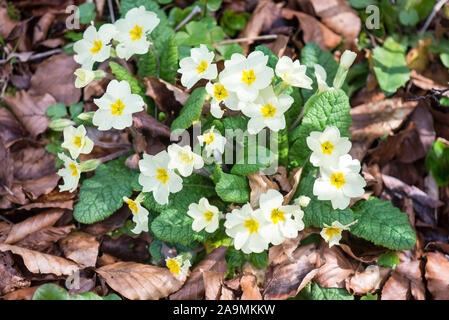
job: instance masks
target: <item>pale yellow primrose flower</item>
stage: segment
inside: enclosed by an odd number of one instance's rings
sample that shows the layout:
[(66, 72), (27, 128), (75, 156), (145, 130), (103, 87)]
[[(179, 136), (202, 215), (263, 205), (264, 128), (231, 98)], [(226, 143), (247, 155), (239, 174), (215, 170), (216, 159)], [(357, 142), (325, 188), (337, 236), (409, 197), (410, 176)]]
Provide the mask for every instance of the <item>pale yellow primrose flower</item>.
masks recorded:
[(231, 60), (225, 60), (225, 69), (221, 72), (219, 77), (220, 81), (228, 91), (235, 92), (242, 103), (253, 101), (258, 97), (259, 91), (268, 87), (271, 83), (274, 73), (273, 69), (267, 66), (268, 56), (264, 55), (261, 51), (254, 51), (246, 57), (240, 54), (236, 53), (231, 56)]
[(134, 200), (132, 200), (126, 197), (123, 197), (123, 201), (127, 204), (133, 215), (133, 220), (136, 224), (135, 229), (134, 227), (131, 231), (135, 234), (139, 234), (142, 232), (148, 232), (148, 219), (149, 211), (145, 208), (141, 206), (141, 202), (142, 200), (138, 197)]
[(185, 259), (180, 255), (177, 256), (171, 259), (170, 257), (166, 258), (166, 265), (168, 269), (169, 267), (170, 272), (179, 280), (181, 281), (185, 281), (189, 273), (189, 269), (191, 265), (190, 261), (189, 259)]
[(240, 111), (239, 103), (237, 95), (233, 92), (229, 92), (220, 82), (213, 83), (209, 81), (206, 85), (206, 91), (212, 98), (210, 111), (213, 116), (218, 119), (222, 118), (224, 111), (220, 108), (220, 103), (223, 102), (226, 107), (232, 110), (236, 111)]
[(349, 155), (343, 155), (334, 164), (330, 164), (329, 166), (320, 168), (320, 177), (316, 179), (313, 188), (313, 194), (318, 197), (318, 200), (330, 200), (332, 204), (333, 209), (345, 209), (349, 204), (351, 198), (362, 196), (364, 193), (365, 181), (359, 173), (361, 168), (360, 162)]
[(102, 62), (106, 60), (110, 57), (110, 51), (111, 47), (110, 42), (116, 31), (115, 27), (111, 24), (102, 25), (97, 32), (96, 28), (92, 25), (88, 27), (83, 34), (83, 39), (76, 42), (73, 47), (75, 52), (74, 60), (81, 65), (83, 70), (92, 70), (93, 64), (96, 62)]
[(113, 38), (120, 43), (116, 46), (117, 57), (127, 60), (134, 54), (144, 54), (148, 52), (151, 42), (147, 40), (147, 35), (151, 33), (156, 27), (159, 24), (160, 20), (154, 12), (147, 11), (143, 5), (138, 8), (134, 8), (128, 11), (125, 17), (116, 21), (114, 25), (117, 31)]
[(311, 200), (311, 198), (307, 196), (303, 195), (300, 195), (295, 201), (295, 203), (302, 207), (307, 207), (309, 204)]
[(294, 101), (290, 95), (284, 94), (277, 96), (274, 91), (271, 85), (266, 88), (259, 91), (259, 95), (253, 102), (249, 102), (246, 107), (241, 110), (246, 116), (250, 117), (248, 124), (248, 132), (251, 134), (256, 134), (266, 127), (275, 132), (284, 129), (286, 125), (284, 114), (290, 107)]
[(86, 135), (86, 131), (85, 126), (81, 125), (77, 128), (73, 127), (74, 126), (65, 127), (63, 133), (64, 137), (64, 141), (61, 146), (69, 151), (72, 158), (75, 159), (81, 154), (88, 154), (92, 151), (94, 144), (92, 140)]
[(133, 113), (139, 112), (144, 110), (143, 106), (145, 104), (141, 96), (131, 93), (131, 89), (129, 83), (124, 80), (120, 82), (114, 79), (110, 82), (104, 95), (98, 99), (94, 99), (94, 103), (100, 108), (95, 113), (92, 120), (93, 124), (97, 126), (99, 130), (108, 130), (112, 128), (119, 130), (132, 126), (132, 117)]
[(262, 235), (261, 231), (268, 223), (260, 209), (254, 210), (251, 207), (249, 203), (247, 203), (240, 209), (235, 209), (226, 215), (226, 221), (224, 225), (226, 229), (226, 234), (234, 239), (234, 246), (237, 250), (241, 250), (247, 254), (254, 252), (255, 253), (259, 253), (267, 249), (268, 249), (269, 239), (267, 239)]
[(204, 229), (206, 232), (211, 233), (215, 232), (219, 226), (219, 221), (221, 217), (221, 214), (216, 206), (210, 205), (208, 199), (204, 197), (200, 199), (198, 204), (194, 203), (190, 204), (188, 210), (187, 214), (194, 220), (192, 224), (192, 228), (194, 231), (199, 232)]
[(215, 151), (221, 153), (219, 154), (223, 154), (227, 139), (221, 135), (218, 131), (214, 130), (214, 126), (213, 125), (211, 129), (204, 132), (203, 135), (197, 137), (201, 146), (205, 143), (206, 156), (208, 157)]
[(262, 236), (274, 245), (277, 245), (281, 243), (287, 238), (295, 238), (298, 234), (298, 232), (304, 229), (304, 224), (302, 220), (304, 213), (298, 205), (282, 205), (284, 198), (280, 192), (271, 188), (270, 190), (260, 196), (259, 205), (260, 209), (269, 223), (262, 226), (261, 231)]
[(329, 89), (329, 87), (326, 81), (327, 79), (327, 74), (325, 70), (321, 65), (317, 64), (314, 65), (315, 72), (315, 76), (317, 80), (318, 86), (318, 91), (324, 91)]
[(189, 145), (182, 147), (176, 144), (171, 144), (167, 149), (170, 159), (168, 166), (169, 169), (177, 169), (182, 176), (187, 177), (191, 175), (194, 169), (201, 169), (204, 165), (204, 161), (201, 156), (193, 152), (192, 151)]
[(81, 173), (81, 166), (77, 161), (73, 160), (64, 154), (59, 152), (58, 156), (64, 163), (64, 168), (61, 169), (56, 173), (63, 178), (64, 184), (59, 186), (60, 192), (67, 191), (72, 192), (76, 190), (77, 188)]
[(207, 46), (201, 43), (200, 48), (195, 48), (191, 49), (190, 53), (191, 53), (190, 57), (183, 58), (179, 63), (180, 67), (178, 71), (181, 75), (181, 82), (183, 86), (189, 89), (195, 85), (200, 79), (204, 79), (211, 80), (217, 77), (217, 65), (212, 63), (215, 56), (213, 52), (208, 50)]
[(306, 140), (307, 145), (312, 151), (310, 161), (315, 167), (327, 166), (336, 163), (340, 156), (347, 154), (350, 150), (352, 145), (347, 137), (341, 137), (338, 127), (333, 126), (325, 128), (324, 132), (314, 131), (310, 133)]
[(143, 188), (142, 192), (153, 192), (154, 199), (160, 204), (167, 204), (168, 200), (169, 194), (179, 192), (182, 188), (183, 181), (181, 177), (176, 174), (174, 170), (167, 167), (170, 160), (168, 153), (164, 150), (154, 156), (143, 153), (143, 159), (139, 161), (139, 166), (140, 172), (139, 179), (139, 183)]
[(339, 245), (339, 241), (341, 240), (342, 236), (342, 232), (343, 230), (347, 230), (351, 229), (349, 227), (357, 223), (358, 221), (359, 220), (355, 220), (355, 221), (351, 223), (346, 225), (342, 225), (339, 221), (334, 221), (330, 226), (324, 223), (324, 227), (320, 233), (320, 234), (323, 238), (329, 245), (330, 248), (334, 245)]
[(299, 60), (292, 61), (292, 59), (286, 56), (284, 56), (279, 59), (275, 69), (276, 75), (282, 79), (286, 83), (291, 86), (303, 88), (308, 89), (312, 89), (313, 80), (306, 75), (306, 71), (307, 67), (300, 64)]

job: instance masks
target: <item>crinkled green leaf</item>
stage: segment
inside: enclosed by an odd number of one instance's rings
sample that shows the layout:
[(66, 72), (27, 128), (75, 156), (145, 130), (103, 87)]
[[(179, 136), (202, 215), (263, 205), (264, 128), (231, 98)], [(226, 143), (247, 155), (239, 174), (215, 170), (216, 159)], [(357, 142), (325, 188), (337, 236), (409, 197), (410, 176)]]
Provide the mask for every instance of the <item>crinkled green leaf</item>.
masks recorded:
[(174, 39), (174, 36), (171, 36), (166, 43), (164, 49), (164, 53), (160, 57), (160, 78), (168, 82), (173, 83), (177, 74), (178, 64), (178, 47)]
[(146, 98), (145, 93), (145, 89), (146, 91), (145, 85), (142, 84), (125, 69), (125, 68), (114, 62), (110, 62), (109, 64), (111, 68), (112, 73), (114, 74), (118, 81), (122, 81), (124, 80), (128, 82), (131, 88), (131, 92), (134, 94), (138, 94), (139, 95), (145, 100)]
[(370, 241), (377, 245), (380, 245), (393, 250), (407, 250), (414, 247), (416, 240), (416, 236), (409, 222), (407, 214), (401, 211), (388, 202), (372, 197), (368, 200), (362, 200), (357, 202), (352, 208), (355, 217), (359, 222), (350, 228), (352, 234)]
[(407, 65), (405, 56), (406, 50), (402, 45), (396, 42), (393, 38), (389, 37), (384, 43), (383, 46), (377, 46), (373, 51), (374, 69), (376, 77), (381, 88), (385, 95), (389, 96), (395, 93), (397, 89), (405, 85), (410, 78), (410, 72)]
[(333, 81), (337, 72), (339, 65), (335, 60), (333, 56), (330, 52), (323, 50), (315, 43), (308, 43), (303, 49), (301, 53), (301, 64), (305, 64), (307, 68), (306, 75), (313, 80), (312, 90), (306, 89), (302, 89), (302, 94), (306, 102), (316, 91), (318, 87), (315, 75), (314, 65), (317, 64), (321, 65), (325, 70), (327, 74), (327, 83), (331, 88), (333, 85)]
[(330, 89), (314, 95), (307, 102), (305, 106), (305, 113), (303, 118), (301, 124), (290, 133), (289, 137), (291, 145), (289, 155), (290, 162), (298, 166), (302, 164), (311, 153), (306, 143), (306, 139), (312, 131), (322, 131), (329, 126), (335, 126), (339, 129), (342, 136), (350, 137), (349, 128), (352, 123), (352, 120), (349, 112), (351, 107), (347, 96), (343, 90)]
[(377, 260), (377, 264), (382, 267), (386, 268), (390, 268), (394, 269), (395, 267), (399, 265), (400, 262), (397, 254), (393, 252), (389, 252), (384, 254)]
[(311, 300), (354, 300), (354, 296), (350, 295), (347, 291), (346, 289), (336, 288), (324, 288), (319, 286), (318, 284), (314, 283), (312, 287), (312, 291)]
[(67, 110), (67, 109), (64, 103), (58, 103), (54, 105), (47, 108), (46, 111), (46, 115), (51, 118), (52, 121), (55, 120), (59, 119), (68, 115)]
[(250, 263), (255, 267), (259, 269), (262, 269), (268, 266), (269, 261), (268, 259), (268, 255), (267, 251), (264, 251), (260, 253), (251, 253), (249, 259)]
[(153, 51), (154, 50), (150, 50), (145, 54), (140, 56), (137, 63), (138, 69), (137, 74), (141, 77), (146, 77), (151, 76), (156, 77), (158, 76), (157, 71), (157, 62), (156, 57)]
[(225, 61), (226, 60), (230, 60), (233, 54), (236, 53), (243, 54), (243, 48), (237, 43), (231, 43), (233, 44), (221, 45), (216, 48)]
[(213, 50), (213, 44), (224, 40), (225, 36), (223, 29), (213, 24), (208, 24), (203, 21), (190, 21), (185, 27), (187, 31), (181, 31), (177, 32), (175, 37), (176, 41), (179, 46), (196, 47), (202, 44), (207, 45), (210, 50)]
[(237, 155), (236, 160), (236, 165), (235, 163), (231, 170), (231, 174), (245, 176), (249, 174), (254, 174), (265, 168), (269, 167), (276, 159), (276, 155), (272, 153), (269, 149), (261, 146), (251, 147), (250, 149), (245, 143), (246, 147), (241, 149)]
[(216, 192), (221, 199), (226, 202), (245, 203), (250, 200), (250, 190), (247, 178), (245, 177), (232, 174), (229, 174), (222, 172), (221, 168), (215, 166), (212, 177), (216, 184), (215, 188)]
[(171, 125), (171, 130), (173, 131), (177, 129), (186, 129), (192, 126), (193, 122), (199, 119), (201, 115), (202, 110), (205, 99), (206, 99), (207, 93), (204, 87), (197, 87), (191, 94), (185, 103), (185, 104), (181, 110), (179, 116), (175, 119)]
[(187, 214), (188, 208), (191, 203), (198, 203), (202, 197), (210, 198), (216, 195), (212, 181), (202, 176), (194, 174), (184, 179), (183, 188), (180, 192), (170, 194), (169, 199), (169, 203), (165, 205), (158, 204), (154, 199), (152, 193), (146, 193), (144, 203), (146, 208), (161, 213), (155, 218), (151, 224), (151, 230), (158, 239), (168, 242), (177, 243), (183, 245), (189, 245), (196, 241), (205, 241), (209, 235), (204, 230), (200, 233), (193, 231), (191, 226), (193, 221)]
[(225, 257), (226, 263), (228, 268), (233, 268), (242, 266), (248, 259), (248, 255), (244, 253), (240, 250), (236, 250), (233, 246), (229, 246), (226, 252)]
[(150, 244), (149, 251), (151, 256), (155, 259), (157, 263), (159, 263), (161, 262), (163, 257), (161, 252), (162, 246), (162, 241), (158, 239), (153, 239)]
[(79, 192), (79, 202), (75, 205), (73, 215), (76, 220), (82, 223), (89, 224), (104, 220), (123, 206), (123, 196), (130, 197), (132, 194), (139, 172), (136, 170), (128, 168), (125, 164), (126, 156), (120, 158), (101, 165), (96, 169), (93, 177), (84, 180)]
[(441, 141), (437, 139), (433, 144), (426, 157), (425, 164), (436, 181), (439, 186), (446, 186), (449, 182), (449, 147)]
[(104, 297), (98, 296), (97, 294), (90, 292), (85, 292), (77, 295), (71, 296), (68, 294), (67, 290), (57, 285), (48, 283), (50, 284), (45, 284), (40, 286), (35, 292), (32, 299), (35, 300), (122, 300), (118, 295), (114, 294), (109, 295)]

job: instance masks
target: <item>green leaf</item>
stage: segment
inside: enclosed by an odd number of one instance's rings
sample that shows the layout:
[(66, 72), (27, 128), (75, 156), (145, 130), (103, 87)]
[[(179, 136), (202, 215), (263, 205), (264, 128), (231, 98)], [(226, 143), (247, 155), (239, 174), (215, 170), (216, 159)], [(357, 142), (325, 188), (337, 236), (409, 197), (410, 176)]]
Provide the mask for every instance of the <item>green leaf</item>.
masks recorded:
[(382, 267), (386, 268), (390, 268), (393, 269), (400, 264), (399, 258), (397, 254), (393, 252), (383, 254), (377, 261), (377, 264)]
[(350, 136), (349, 130), (352, 120), (349, 112), (351, 107), (347, 95), (341, 90), (330, 89), (316, 94), (309, 99), (305, 106), (305, 113), (300, 126), (296, 127), (290, 134), (289, 138), (291, 143), (289, 155), (290, 161), (296, 166), (301, 165), (311, 153), (306, 143), (306, 139), (312, 131), (322, 131), (329, 126), (335, 126), (339, 129), (342, 136), (346, 137)]
[(158, 239), (153, 239), (150, 244), (149, 251), (151, 256), (155, 259), (157, 263), (159, 263), (161, 262), (163, 257), (161, 252), (162, 246), (162, 241)]
[(226, 252), (225, 256), (226, 264), (228, 268), (233, 268), (240, 267), (247, 261), (248, 257), (248, 255), (239, 250), (235, 249), (234, 246), (229, 246)]
[(90, 22), (95, 19), (96, 15), (95, 7), (95, 3), (91, 2), (86, 2), (88, 3), (84, 3), (79, 6), (80, 22), (83, 24), (87, 24)]
[(206, 0), (207, 4), (207, 8), (211, 11), (217, 11), (220, 7), (222, 3), (222, 0)]
[(111, 68), (112, 73), (114, 74), (118, 81), (122, 81), (124, 80), (128, 82), (131, 88), (131, 93), (140, 95), (142, 98), (146, 99), (145, 92), (145, 85), (142, 84), (128, 72), (125, 68), (118, 64), (114, 62), (110, 62), (109, 64)]
[(250, 258), (249, 260), (251, 264), (255, 267), (259, 269), (262, 269), (268, 266), (269, 261), (268, 259), (268, 255), (267, 251), (264, 251), (260, 253), (252, 253), (250, 254)]
[(269, 57), (267, 65), (268, 66), (271, 68), (275, 69), (277, 63), (279, 59), (270, 49), (264, 46), (260, 45), (255, 48), (256, 51), (260, 51), (262, 52)]
[(439, 187), (444, 186), (449, 184), (449, 148), (446, 144), (439, 140), (436, 140), (433, 144), (426, 157), (425, 164), (436, 181)]
[(406, 50), (404, 47), (389, 37), (384, 43), (383, 47), (377, 46), (373, 51), (374, 69), (377, 80), (383, 92), (388, 96), (393, 95), (399, 87), (405, 85), (410, 78), (410, 72), (407, 66), (405, 54)]
[(202, 176), (193, 173), (192, 175), (184, 179), (182, 190), (169, 196), (169, 202), (165, 205), (158, 204), (154, 199), (152, 193), (146, 193), (144, 203), (146, 208), (160, 213), (151, 224), (151, 230), (157, 238), (164, 241), (187, 245), (197, 241), (205, 241), (209, 235), (204, 230), (200, 233), (193, 231), (191, 226), (193, 221), (187, 214), (188, 208), (191, 203), (198, 203), (202, 197), (210, 198), (216, 195), (212, 181)]
[(121, 300), (121, 298), (116, 294), (111, 294), (107, 296), (103, 297), (99, 296), (96, 294), (92, 292), (85, 292), (80, 294), (72, 296), (70, 300)]
[(315, 43), (308, 43), (303, 49), (301, 53), (301, 64), (305, 64), (307, 68), (306, 75), (310, 77), (313, 81), (312, 90), (306, 89), (302, 89), (302, 94), (306, 102), (316, 91), (318, 87), (315, 75), (314, 65), (317, 64), (321, 65), (326, 71), (327, 75), (327, 79), (326, 81), (330, 88), (333, 86), (333, 81), (337, 72), (339, 65), (335, 60), (333, 56), (330, 52), (323, 50)]
[(382, 201), (376, 198), (372, 197), (368, 200), (362, 200), (357, 202), (352, 208), (355, 217), (359, 222), (350, 228), (352, 234), (370, 241), (377, 245), (380, 245), (393, 250), (407, 250), (414, 247), (416, 240), (416, 236), (409, 222), (407, 214), (400, 211), (389, 202)]
[(224, 173), (219, 167), (214, 167), (212, 179), (216, 182), (215, 190), (218, 195), (222, 200), (226, 202), (245, 203), (249, 201), (250, 197), (250, 190), (248, 182), (246, 177), (239, 176), (237, 175)]
[(59, 119), (63, 117), (67, 116), (67, 109), (64, 103), (58, 103), (55, 105), (51, 106), (46, 109), (46, 115), (50, 117), (51, 119), (51, 121)]
[(240, 45), (236, 43), (231, 43), (233, 44), (221, 45), (216, 48), (225, 61), (226, 60), (230, 60), (232, 55), (235, 53), (238, 53), (243, 54), (243, 49)]
[(165, 45), (164, 52), (160, 57), (160, 78), (173, 84), (177, 74), (178, 60), (178, 47), (175, 41), (174, 36), (171, 36)]
[(95, 176), (84, 180), (79, 192), (79, 202), (75, 205), (73, 215), (76, 220), (82, 223), (89, 224), (104, 220), (123, 206), (123, 196), (131, 197), (139, 172), (125, 166), (126, 155), (118, 159), (111, 161), (106, 164), (101, 164), (95, 171)]
[(372, 4), (376, 4), (377, 2), (377, 0), (349, 0), (349, 3), (353, 8), (358, 9), (364, 9), (368, 6)]
[(44, 284), (39, 287), (35, 292), (32, 299), (35, 300), (68, 300), (71, 298), (70, 297), (66, 290), (54, 284)]
[(174, 1), (172, 0), (159, 0), (157, 1), (161, 4), (168, 4)]
[(247, 127), (249, 119), (246, 117), (238, 115), (238, 116), (231, 117), (227, 117), (221, 120), (225, 129), (227, 129), (235, 131), (239, 129), (245, 132), (247, 129)]
[(181, 129), (183, 130), (189, 128), (192, 124), (192, 123), (200, 118), (204, 102), (206, 98), (207, 93), (204, 87), (197, 87), (191, 94), (185, 103), (185, 104), (181, 110), (179, 116), (175, 119), (171, 125), (171, 130), (173, 131), (177, 129)]
[(318, 284), (314, 283), (312, 287), (312, 295), (311, 300), (354, 300), (354, 296), (350, 295), (347, 291), (347, 290), (339, 288), (324, 288), (319, 286)]
[(276, 159), (276, 155), (271, 152), (270, 150), (264, 147), (256, 145), (255, 147), (250, 147), (245, 143), (245, 147), (240, 150), (237, 155), (235, 163), (231, 170), (231, 174), (243, 176), (250, 174), (254, 174), (265, 168), (269, 167)]
[(401, 10), (399, 14), (399, 19), (402, 25), (407, 26), (415, 26), (419, 21), (419, 17), (418, 12), (414, 9), (410, 9), (412, 10)]
[(180, 31), (176, 33), (175, 39), (179, 46), (197, 47), (201, 44), (207, 45), (210, 50), (213, 50), (213, 44), (224, 40), (225, 36), (223, 29), (213, 24), (208, 24), (202, 21), (190, 21), (185, 27), (187, 31)]
[(137, 63), (138, 69), (137, 74), (141, 77), (146, 77), (151, 76), (156, 77), (158, 76), (157, 71), (157, 62), (156, 57), (153, 51), (153, 50), (150, 49), (146, 54), (140, 56)]
[(378, 296), (379, 295), (375, 294), (374, 295), (368, 292), (366, 295), (361, 297), (360, 300), (378, 300)]

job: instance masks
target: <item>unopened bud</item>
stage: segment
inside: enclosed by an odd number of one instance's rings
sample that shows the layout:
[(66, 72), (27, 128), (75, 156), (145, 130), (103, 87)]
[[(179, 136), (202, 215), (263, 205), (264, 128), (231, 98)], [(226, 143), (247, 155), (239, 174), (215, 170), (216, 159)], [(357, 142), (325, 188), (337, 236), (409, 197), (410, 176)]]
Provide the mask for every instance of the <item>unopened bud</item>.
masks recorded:
[(49, 128), (54, 131), (63, 131), (65, 127), (71, 126), (75, 124), (74, 122), (68, 119), (58, 119), (50, 122)]

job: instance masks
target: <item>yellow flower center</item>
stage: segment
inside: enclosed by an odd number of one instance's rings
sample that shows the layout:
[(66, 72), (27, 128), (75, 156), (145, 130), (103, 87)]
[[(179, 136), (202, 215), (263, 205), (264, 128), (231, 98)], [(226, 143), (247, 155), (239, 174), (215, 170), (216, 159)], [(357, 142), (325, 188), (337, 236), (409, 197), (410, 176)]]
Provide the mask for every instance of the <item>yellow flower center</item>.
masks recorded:
[(103, 45), (102, 46), (102, 41), (100, 40), (98, 41), (94, 41), (93, 44), (94, 44), (91, 50), (91, 53), (96, 54), (101, 50)]
[(169, 179), (169, 177), (165, 169), (157, 169), (157, 172), (158, 174), (156, 178), (162, 182), (164, 185)]
[(346, 183), (342, 172), (338, 172), (340, 173), (333, 173), (331, 176), (331, 184), (335, 186), (339, 189), (340, 187)]
[(123, 103), (119, 98), (115, 103), (110, 105), (111, 109), (111, 113), (112, 115), (116, 115), (121, 116), (123, 112), (124, 108), (125, 110), (125, 105)]
[(329, 141), (327, 141), (323, 143), (322, 142), (321, 146), (323, 154), (326, 154), (331, 155), (334, 148), (334, 144), (333, 146)]
[(166, 263), (166, 265), (169, 269), (171, 273), (178, 275), (180, 271), (181, 267), (177, 261), (173, 259), (169, 259)]
[(266, 106), (260, 109), (264, 118), (269, 117), (271, 118), (272, 117), (275, 115), (277, 109), (270, 104), (269, 103), (265, 105)]
[(217, 100), (220, 101), (228, 97), (228, 95), (227, 91), (224, 87), (223, 85), (215, 84), (214, 89), (214, 95)]
[(212, 219), (214, 215), (214, 213), (210, 211), (208, 211), (204, 213), (205, 218), (207, 222), (210, 222)]
[(277, 224), (280, 221), (285, 221), (285, 217), (284, 216), (285, 212), (281, 211), (277, 209), (273, 209), (271, 213), (271, 219), (273, 222), (273, 224)]
[(74, 139), (73, 144), (79, 148), (81, 148), (81, 144), (82, 138), (81, 136), (76, 136)]
[(256, 79), (256, 77), (253, 69), (250, 69), (252, 70), (242, 72), (243, 76), (241, 80), (241, 81), (245, 82), (248, 86), (252, 86), (251, 85)]
[(341, 229), (337, 228), (330, 227), (326, 227), (324, 232), (329, 238), (330, 239), (334, 237), (335, 235), (339, 235), (341, 233)]
[(259, 225), (259, 223), (253, 219), (249, 219), (245, 221), (244, 226), (244, 227), (248, 229), (250, 234), (255, 233), (253, 232), (257, 233)]
[(139, 213), (138, 212), (138, 208), (136, 202), (132, 200), (129, 200), (125, 202), (128, 204), (130, 210), (135, 214)]
[(132, 41), (138, 40), (142, 38), (143, 34), (143, 28), (136, 24), (134, 28), (135, 29), (130, 30), (129, 33), (131, 35), (132, 39)]
[(193, 157), (189, 152), (183, 151), (180, 153), (180, 157), (181, 161), (182, 161), (188, 164), (189, 162), (190, 164), (193, 160)]
[(72, 176), (77, 176), (79, 175), (77, 167), (75, 164), (76, 163), (72, 163), (69, 165), (69, 169), (73, 170), (72, 171)]
[(200, 74), (206, 71), (208, 67), (208, 63), (205, 61), (201, 61), (200, 65), (195, 68), (198, 70), (198, 74)]
[(205, 140), (206, 145), (208, 145), (213, 142), (215, 138), (212, 130), (211, 130), (207, 133), (203, 134), (204, 142)]

